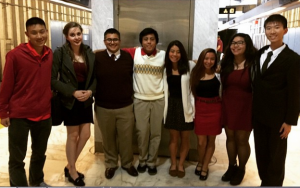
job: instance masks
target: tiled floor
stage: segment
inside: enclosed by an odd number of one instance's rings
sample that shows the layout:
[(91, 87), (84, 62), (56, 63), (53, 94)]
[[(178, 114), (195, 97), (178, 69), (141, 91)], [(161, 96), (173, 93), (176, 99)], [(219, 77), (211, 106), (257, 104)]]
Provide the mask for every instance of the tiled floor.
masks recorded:
[[(91, 137), (79, 158), (77, 165), (77, 169), (81, 172), (85, 174), (85, 178), (86, 186), (96, 186), (100, 187), (105, 186), (152, 186), (156, 187), (163, 186), (172, 186), (176, 187), (185, 186), (197, 187), (208, 186), (221, 186), (226, 187), (231, 185), (221, 181), (221, 177), (227, 168), (227, 158), (225, 144), (226, 137), (224, 132), (216, 138), (216, 150), (210, 168), (210, 173), (207, 181), (200, 181), (194, 173), (196, 162), (186, 161), (185, 165), (186, 169), (186, 176), (181, 179), (174, 177), (168, 176), (168, 169), (171, 161), (167, 158), (160, 157), (158, 161), (158, 174), (150, 177), (147, 172), (139, 175), (138, 177), (130, 177), (125, 171), (120, 168), (117, 170), (115, 175), (111, 180), (107, 180), (104, 175), (105, 168), (104, 165), (104, 158), (103, 154), (99, 153), (94, 154), (94, 136)], [(63, 169), (66, 164), (65, 149), (66, 131), (64, 126), (53, 127), (49, 142), (47, 153), (47, 158), (44, 170), (46, 183), (52, 186), (74, 186), (66, 180), (63, 173)], [(300, 122), (297, 127), (293, 127), (289, 137), (288, 146), (288, 153), (286, 163), (286, 173), (284, 186), (300, 186), (300, 164), (299, 160), (300, 156)], [(1, 128), (0, 133), (0, 186), (9, 186), (8, 165), (8, 149), (7, 128)], [(252, 150), (250, 158), (247, 164), (246, 174), (244, 180), (240, 186), (260, 186), (260, 181), (257, 172), (253, 142), (253, 138), (251, 134), (250, 141)], [(29, 142), (27, 154), (25, 161), (26, 165), (26, 171), (28, 174), (28, 163), (31, 152)], [(137, 166), (138, 164), (137, 156), (135, 156), (134, 165)], [(91, 129), (94, 130), (92, 125)]]

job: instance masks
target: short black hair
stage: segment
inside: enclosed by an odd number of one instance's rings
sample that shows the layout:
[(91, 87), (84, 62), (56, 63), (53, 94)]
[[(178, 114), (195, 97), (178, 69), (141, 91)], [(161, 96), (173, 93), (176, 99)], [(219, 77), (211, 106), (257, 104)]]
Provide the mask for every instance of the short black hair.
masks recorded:
[(40, 25), (44, 25), (46, 29), (46, 25), (44, 21), (44, 20), (38, 17), (33, 17), (29, 19), (26, 21), (26, 31), (28, 27), (34, 25), (39, 24)]
[(107, 34), (117, 34), (120, 40), (121, 38), (120, 37), (120, 33), (117, 29), (113, 28), (111, 28), (107, 29), (104, 33), (104, 40)]
[(151, 34), (155, 34), (154, 35), (156, 39), (156, 45), (159, 41), (158, 35), (157, 31), (152, 28), (146, 28), (144, 29), (140, 32), (139, 39), (140, 44), (142, 44), (142, 40), (144, 36)]
[(266, 28), (266, 25), (271, 22), (277, 22), (282, 23), (283, 27), (283, 28), (287, 28), (287, 19), (283, 16), (279, 14), (274, 14), (270, 16), (265, 20), (264, 24), (264, 28)]

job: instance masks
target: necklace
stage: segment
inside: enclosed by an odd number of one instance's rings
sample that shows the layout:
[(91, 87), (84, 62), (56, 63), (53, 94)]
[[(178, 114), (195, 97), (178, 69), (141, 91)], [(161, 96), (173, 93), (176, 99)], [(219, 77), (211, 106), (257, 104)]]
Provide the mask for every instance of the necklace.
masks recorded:
[(84, 63), (84, 60), (82, 56), (80, 55), (78, 56), (74, 55), (74, 58), (75, 62)]
[(237, 70), (244, 69), (244, 66), (245, 60), (239, 63), (234, 62), (234, 70)]

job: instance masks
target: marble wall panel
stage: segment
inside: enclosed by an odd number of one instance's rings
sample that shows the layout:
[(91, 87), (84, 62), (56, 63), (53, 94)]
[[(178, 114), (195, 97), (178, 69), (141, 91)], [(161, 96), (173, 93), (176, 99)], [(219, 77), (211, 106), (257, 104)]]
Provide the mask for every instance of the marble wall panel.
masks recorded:
[(108, 28), (112, 28), (114, 26), (113, 17), (113, 0), (92, 0), (92, 25), (93, 43), (92, 41), (93, 50), (102, 49), (106, 48), (103, 42), (104, 37), (104, 33)]
[(202, 50), (206, 48), (212, 48), (216, 49), (217, 44), (218, 22), (219, 4), (219, 0), (196, 0), (195, 3), (194, 27), (193, 49), (193, 59), (198, 59), (199, 56)]

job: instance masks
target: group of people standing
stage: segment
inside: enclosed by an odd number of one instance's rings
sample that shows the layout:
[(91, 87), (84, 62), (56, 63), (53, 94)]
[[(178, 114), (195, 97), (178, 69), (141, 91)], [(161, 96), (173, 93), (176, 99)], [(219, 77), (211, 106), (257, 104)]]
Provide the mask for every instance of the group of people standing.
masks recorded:
[[(29, 184), (33, 186), (45, 186), (43, 170), (47, 141), (51, 131), (51, 115), (50, 111), (51, 89), (57, 91), (63, 107), (63, 118), (67, 131), (66, 154), (68, 163), (64, 169), (65, 177), (76, 186), (85, 186), (84, 175), (76, 170), (76, 161), (90, 136), (90, 124), (94, 122), (92, 105), (95, 99), (94, 112), (102, 134), (105, 159), (105, 178), (112, 179), (118, 167), (119, 154), (122, 169), (132, 176), (146, 172), (154, 176), (157, 172), (156, 164), (161, 136), (162, 123), (170, 133), (169, 147), (171, 162), (169, 175), (181, 178), (185, 176), (184, 162), (189, 150), (189, 136), (193, 129), (197, 137), (198, 163), (194, 171), (200, 180), (207, 180), (209, 173), (209, 164), (215, 150), (215, 140), (224, 127), (227, 136), (226, 145), (229, 162), (228, 169), (220, 179), (230, 182), (231, 186), (241, 184), (245, 174), (246, 164), (250, 155), (249, 136), (254, 127), (255, 150), (259, 175), (262, 181), (260, 186), (283, 186), (287, 138), (292, 126), (297, 124), (300, 106), (300, 57), (283, 43), (283, 37), (287, 32), (287, 21), (285, 17), (276, 14), (269, 17), (265, 22), (265, 33), (271, 44), (257, 51), (249, 35), (238, 32), (231, 38), (221, 61), (221, 69), (217, 69), (217, 53), (215, 49), (207, 48), (200, 53), (197, 63), (188, 60), (186, 52), (181, 42), (177, 40), (170, 42), (166, 51), (155, 48), (159, 41), (158, 32), (151, 28), (146, 28), (139, 33), (139, 40), (141, 47), (120, 49), (121, 37), (119, 31), (112, 27), (104, 32), (104, 43), (107, 49), (94, 52), (82, 42), (82, 27), (76, 22), (67, 23), (63, 30), (67, 43), (54, 50), (53, 56), (51, 49), (45, 46), (48, 34), (44, 21), (36, 16), (26, 21), (26, 32), (29, 42), (18, 46), (7, 54), (0, 94), (0, 113), (1, 123), (9, 129), (9, 173), (11, 186), (28, 186), (23, 163), (26, 154), (28, 134), (30, 130), (32, 141), (32, 154), (30, 163)], [(132, 141), (136, 129), (139, 154), (139, 163), (136, 169), (132, 163), (133, 159)]]

